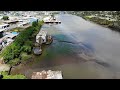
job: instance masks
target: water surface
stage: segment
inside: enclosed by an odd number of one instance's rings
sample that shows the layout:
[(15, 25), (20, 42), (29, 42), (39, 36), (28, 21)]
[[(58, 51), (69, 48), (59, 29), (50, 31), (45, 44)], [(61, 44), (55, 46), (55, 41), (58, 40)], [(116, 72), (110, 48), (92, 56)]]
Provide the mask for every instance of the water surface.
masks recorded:
[(72, 15), (66, 14), (62, 15), (62, 14), (57, 16), (57, 20), (58, 18), (62, 23), (58, 25), (43, 25), (42, 30), (46, 30), (48, 33), (52, 35), (54, 40), (52, 44), (47, 46), (44, 46), (43, 53), (41, 56), (36, 56), (34, 62), (33, 62), (21, 67), (17, 67), (16, 69), (11, 72), (14, 73), (22, 73), (29, 77), (31, 76), (32, 72), (51, 69), (52, 70), (61, 70), (63, 73), (63, 78), (67, 79), (86, 78), (120, 78), (120, 73), (119, 75), (120, 69), (120, 33), (113, 31), (109, 29), (93, 23), (86, 21), (80, 17)]

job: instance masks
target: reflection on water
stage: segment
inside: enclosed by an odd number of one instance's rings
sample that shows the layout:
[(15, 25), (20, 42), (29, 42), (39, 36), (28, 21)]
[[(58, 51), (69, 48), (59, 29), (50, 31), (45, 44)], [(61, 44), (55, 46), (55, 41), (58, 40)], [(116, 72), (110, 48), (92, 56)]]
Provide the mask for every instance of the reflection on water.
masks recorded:
[(44, 69), (49, 70), (47, 69), (57, 70), (61, 70), (63, 73), (63, 78), (120, 78), (119, 70), (120, 66), (120, 59), (119, 61), (120, 55), (120, 34), (117, 32), (111, 31), (110, 29), (106, 28), (100, 26), (84, 20), (81, 18), (76, 16), (65, 14), (67, 15), (58, 15), (57, 17), (62, 23), (58, 25), (43, 25), (42, 29), (47, 31), (48, 33), (52, 35), (54, 39), (52, 44), (44, 47), (43, 54), (39, 56), (34, 57), (34, 62), (30, 63), (27, 65), (21, 67), (17, 67), (12, 73), (23, 73), (29, 77), (30, 77), (33, 71), (40, 71)]

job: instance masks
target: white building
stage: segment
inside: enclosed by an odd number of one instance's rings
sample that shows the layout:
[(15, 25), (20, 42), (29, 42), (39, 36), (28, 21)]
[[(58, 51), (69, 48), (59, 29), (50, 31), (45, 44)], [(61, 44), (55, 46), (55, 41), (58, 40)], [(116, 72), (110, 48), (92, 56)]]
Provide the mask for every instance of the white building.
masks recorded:
[(6, 32), (4, 38), (11, 38), (12, 39), (18, 35), (19, 34), (13, 34), (9, 32)]
[(24, 26), (29, 24), (29, 22), (25, 21), (21, 22), (18, 24), (18, 27)]
[(6, 30), (11, 26), (9, 24), (1, 24), (0, 27), (0, 31), (2, 30)]
[(36, 38), (36, 42), (41, 44), (46, 42), (46, 40), (47, 32), (42, 30), (39, 30), (41, 31), (37, 34)]

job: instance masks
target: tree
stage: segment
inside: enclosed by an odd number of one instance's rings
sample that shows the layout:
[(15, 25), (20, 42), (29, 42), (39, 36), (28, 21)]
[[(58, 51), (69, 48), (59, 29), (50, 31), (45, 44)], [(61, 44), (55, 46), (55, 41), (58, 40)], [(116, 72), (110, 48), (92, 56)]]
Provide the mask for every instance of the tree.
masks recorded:
[(32, 49), (32, 47), (28, 45), (24, 45), (22, 48), (22, 52), (23, 51), (27, 53), (31, 53)]
[(1, 19), (5, 20), (9, 20), (9, 17), (7, 16), (3, 16), (3, 18)]
[(32, 26), (34, 27), (38, 26), (38, 22), (37, 21), (33, 21), (35, 22), (32, 22)]

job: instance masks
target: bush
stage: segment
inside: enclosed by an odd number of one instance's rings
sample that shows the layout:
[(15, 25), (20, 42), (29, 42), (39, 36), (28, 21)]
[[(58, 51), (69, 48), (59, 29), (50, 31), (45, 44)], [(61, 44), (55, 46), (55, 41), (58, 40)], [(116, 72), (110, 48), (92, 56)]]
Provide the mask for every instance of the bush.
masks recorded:
[(20, 64), (20, 59), (18, 58), (13, 59), (15, 60), (10, 60), (8, 64), (11, 64), (9, 65), (14, 66), (18, 64), (19, 62)]
[(20, 56), (22, 61), (25, 61), (31, 58), (31, 55), (26, 54), (28, 53), (22, 52)]
[(26, 41), (24, 45), (33, 46), (33, 42), (28, 40), (29, 41)]
[(3, 79), (27, 79), (24, 75), (20, 74), (16, 75), (5, 75), (4, 74)]
[(1, 72), (2, 76), (3, 74), (3, 79), (27, 79), (24, 75), (20, 74), (12, 75), (8, 75), (8, 72)]
[(12, 44), (6, 47), (6, 48), (2, 53), (3, 59), (4, 57), (5, 62), (10, 62), (8, 61), (15, 59), (13, 58), (18, 58), (20, 54), (20, 46), (16, 46), (13, 42)]
[(8, 61), (13, 59), (14, 57), (13, 52), (12, 54), (11, 50), (12, 52), (11, 45), (7, 47), (6, 48), (2, 53), (3, 58), (5, 62), (9, 62)]
[(3, 16), (3, 18), (1, 19), (5, 20), (9, 20), (9, 17), (7, 16)]
[(33, 42), (31, 41), (26, 41), (23, 47), (21, 48), (22, 50), (23, 51), (29, 54), (30, 53), (32, 52)]
[(32, 22), (32, 26), (34, 27), (38, 26), (38, 22), (37, 21), (33, 21), (35, 22)]
[(24, 45), (22, 48), (22, 52), (23, 51), (29, 54), (30, 52), (31, 54), (32, 48), (32, 47), (28, 45)]

